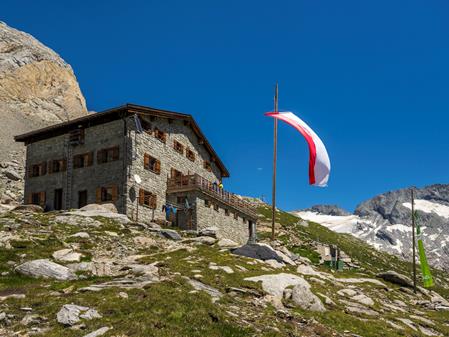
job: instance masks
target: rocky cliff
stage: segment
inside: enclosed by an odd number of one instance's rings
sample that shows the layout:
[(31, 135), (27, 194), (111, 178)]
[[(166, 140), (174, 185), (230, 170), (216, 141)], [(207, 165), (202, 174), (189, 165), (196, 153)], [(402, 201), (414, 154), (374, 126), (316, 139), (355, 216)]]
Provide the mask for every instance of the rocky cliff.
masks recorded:
[[(410, 189), (408, 188), (384, 193), (361, 203), (352, 214), (337, 216), (326, 211), (325, 207), (295, 212), (295, 214), (305, 219), (317, 222), (337, 232), (344, 233), (349, 233), (367, 242), (377, 248), (410, 260), (412, 256), (412, 245)], [(415, 205), (423, 231), (423, 240), (429, 262), (432, 266), (447, 270), (449, 269), (449, 185), (437, 184), (415, 190)]]
[(22, 144), (15, 143), (13, 139), (14, 135), (87, 114), (86, 104), (71, 66), (64, 61), (59, 55), (28, 34), (10, 27), (4, 23), (0, 21), (0, 115), (2, 129), (0, 135), (0, 163), (2, 172), (0, 176), (0, 194), (9, 199), (20, 199), (21, 187), (21, 182), (23, 174), (24, 148)]

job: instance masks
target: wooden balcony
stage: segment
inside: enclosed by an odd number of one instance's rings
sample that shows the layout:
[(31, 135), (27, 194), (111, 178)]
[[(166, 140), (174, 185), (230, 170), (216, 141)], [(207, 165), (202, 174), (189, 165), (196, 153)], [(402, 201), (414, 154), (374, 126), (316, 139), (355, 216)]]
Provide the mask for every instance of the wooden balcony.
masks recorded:
[(253, 207), (247, 202), (236, 195), (218, 187), (217, 185), (198, 175), (197, 173), (193, 175), (188, 175), (170, 178), (167, 181), (167, 193), (186, 192), (194, 190), (198, 190), (212, 198), (232, 207), (256, 220), (258, 216)]

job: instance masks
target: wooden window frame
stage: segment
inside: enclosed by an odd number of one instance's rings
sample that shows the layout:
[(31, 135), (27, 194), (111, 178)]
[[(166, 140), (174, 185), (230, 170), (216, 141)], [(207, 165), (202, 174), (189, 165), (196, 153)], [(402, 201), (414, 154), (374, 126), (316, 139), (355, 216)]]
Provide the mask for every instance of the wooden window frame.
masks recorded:
[(88, 167), (93, 165), (93, 156), (94, 154), (92, 150), (91, 152), (81, 153), (83, 154), (78, 154), (73, 156), (73, 168), (76, 169)]
[(157, 128), (155, 128), (154, 131), (154, 137), (160, 141), (164, 143), (166, 143), (166, 134), (165, 132), (160, 130)]
[(147, 153), (145, 153), (144, 156), (144, 168), (154, 173), (159, 175), (161, 172), (161, 161), (156, 158), (152, 156)]
[(28, 176), (31, 178), (37, 177), (41, 176), (46, 175), (47, 171), (47, 162), (46, 161), (36, 164), (32, 164), (29, 168), (29, 172)]
[(174, 168), (171, 168), (170, 173), (171, 178), (179, 178), (183, 176), (183, 173), (180, 171)]
[(116, 161), (120, 159), (120, 148), (118, 145), (112, 147), (101, 149), (97, 151), (97, 164), (104, 164), (110, 162)]
[(139, 191), (139, 205), (150, 208), (151, 209), (156, 209), (157, 207), (157, 195), (144, 189), (140, 188)]
[(186, 155), (187, 159), (188, 159), (193, 162), (195, 162), (196, 158), (195, 154), (190, 148), (186, 148)]
[[(44, 208), (45, 208), (46, 198), (46, 193), (44, 192), (32, 192), (29, 197), (29, 202), (27, 203), (32, 204), (39, 205)], [(35, 198), (37, 198), (37, 201), (35, 201)]]
[(184, 154), (184, 145), (178, 141), (176, 140), (174, 140), (173, 143), (173, 147), (176, 152), (182, 155)]
[(59, 159), (55, 160), (50, 160), (48, 166), (48, 172), (49, 174), (58, 173), (66, 171), (66, 159)]
[[(114, 203), (117, 201), (118, 197), (118, 189), (117, 185), (107, 185), (109, 186), (105, 186), (97, 187), (96, 192), (96, 203)], [(109, 200), (109, 197), (104, 198), (104, 196), (108, 196), (110, 193), (111, 197)]]
[(205, 170), (206, 169), (208, 172), (212, 172), (212, 166), (210, 161), (204, 160), (203, 166)]

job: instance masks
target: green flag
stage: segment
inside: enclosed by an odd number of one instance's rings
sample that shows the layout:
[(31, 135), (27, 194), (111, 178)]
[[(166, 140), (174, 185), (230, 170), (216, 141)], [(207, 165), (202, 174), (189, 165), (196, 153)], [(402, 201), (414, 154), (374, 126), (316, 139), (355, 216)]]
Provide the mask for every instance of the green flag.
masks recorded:
[(434, 285), (433, 280), (427, 260), (425, 253), (424, 246), (422, 240), (422, 234), (420, 226), (418, 221), (418, 217), (417, 212), (415, 212), (414, 217), (415, 217), (416, 225), (416, 230), (419, 256), (421, 268), (423, 281), (423, 285), (425, 288), (429, 288), (433, 286)]

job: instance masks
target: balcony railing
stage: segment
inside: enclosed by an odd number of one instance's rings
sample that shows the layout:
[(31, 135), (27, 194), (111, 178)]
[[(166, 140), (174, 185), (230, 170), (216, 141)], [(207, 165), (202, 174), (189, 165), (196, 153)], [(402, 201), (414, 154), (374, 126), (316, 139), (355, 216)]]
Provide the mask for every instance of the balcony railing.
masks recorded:
[(192, 175), (187, 175), (176, 177), (168, 178), (167, 185), (167, 193), (184, 192), (198, 189), (211, 197), (231, 206), (240, 211), (254, 218), (257, 218), (257, 214), (251, 205), (236, 195), (221, 188), (216, 184), (211, 183), (210, 181), (196, 174)]

